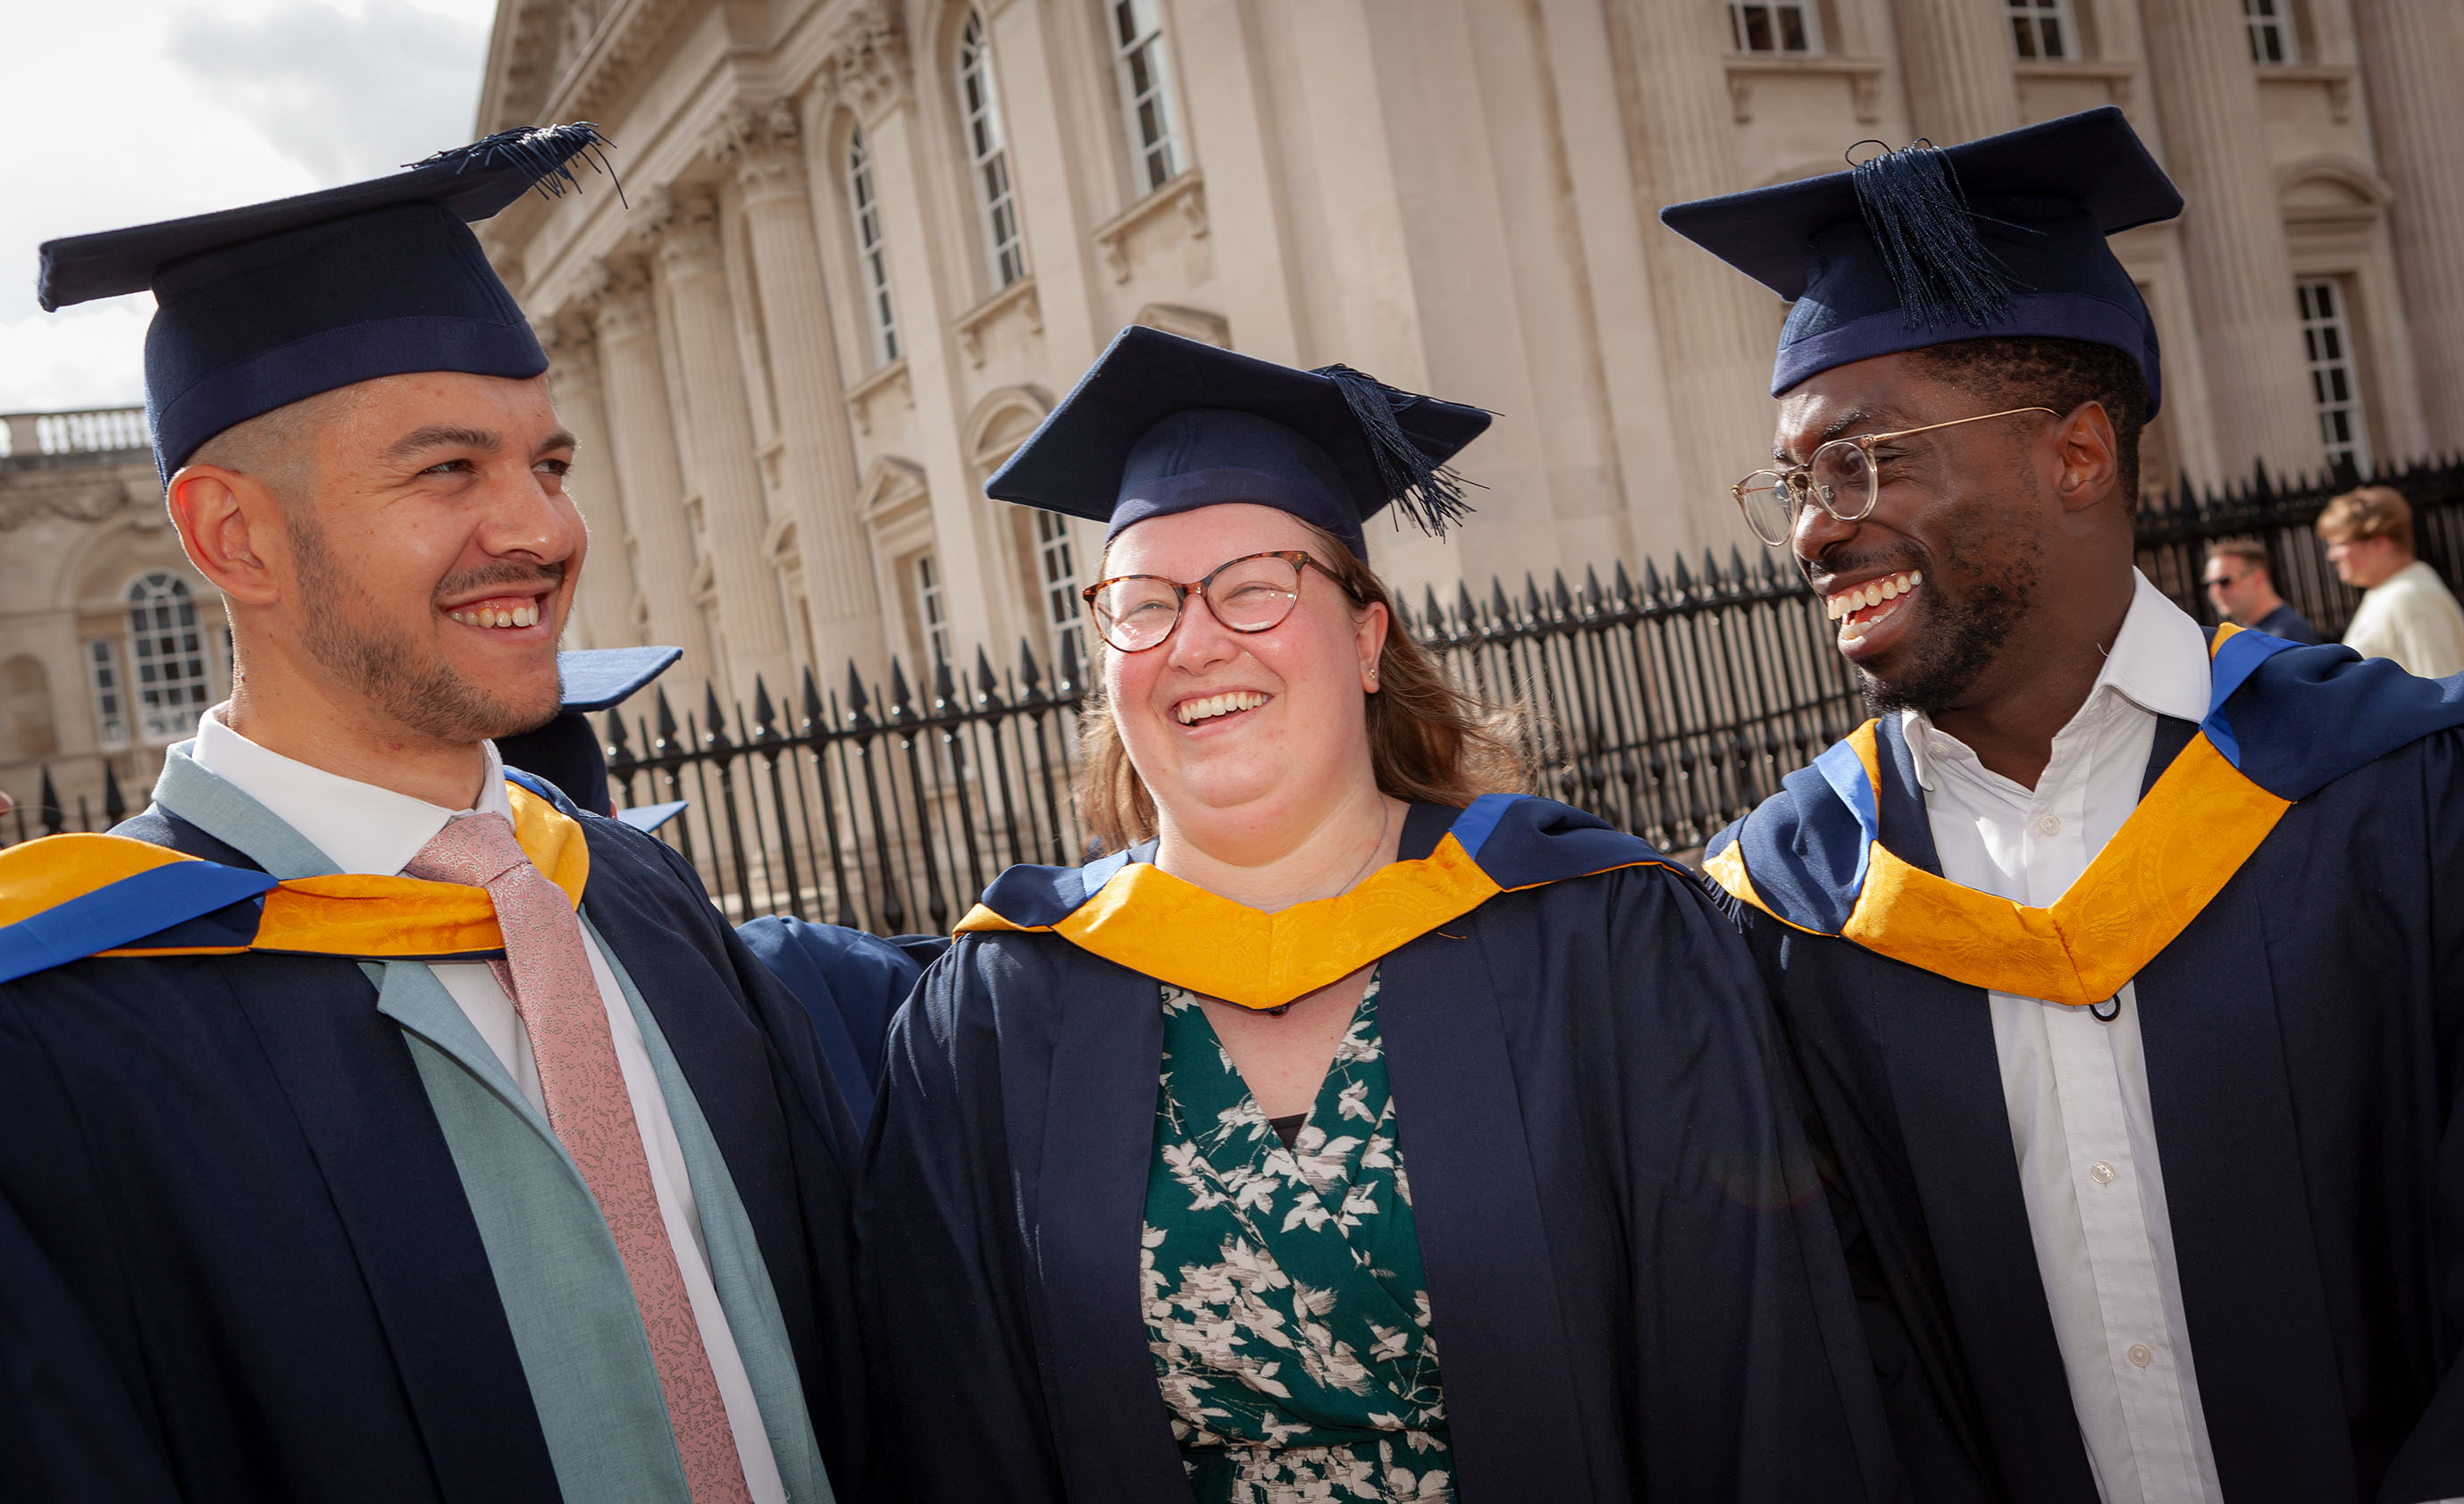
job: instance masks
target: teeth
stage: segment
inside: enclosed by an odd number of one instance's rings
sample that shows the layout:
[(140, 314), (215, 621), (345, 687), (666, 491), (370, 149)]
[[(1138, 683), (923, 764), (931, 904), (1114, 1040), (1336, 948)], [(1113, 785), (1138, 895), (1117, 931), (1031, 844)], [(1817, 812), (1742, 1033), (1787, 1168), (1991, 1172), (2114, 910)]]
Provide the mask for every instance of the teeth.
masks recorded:
[(505, 609), (485, 608), (450, 611), (448, 617), (463, 625), (491, 629), (534, 626), (540, 620), (540, 608), (535, 604)]
[(1265, 703), (1267, 697), (1252, 692), (1230, 692), (1204, 698), (1187, 701), (1176, 707), (1175, 714), (1184, 726), (1235, 711), (1258, 708)]
[(1855, 612), (1906, 596), (1923, 583), (1923, 572), (1911, 570), (1881, 580), (1869, 582), (1836, 592), (1823, 598), (1826, 619), (1839, 622)]

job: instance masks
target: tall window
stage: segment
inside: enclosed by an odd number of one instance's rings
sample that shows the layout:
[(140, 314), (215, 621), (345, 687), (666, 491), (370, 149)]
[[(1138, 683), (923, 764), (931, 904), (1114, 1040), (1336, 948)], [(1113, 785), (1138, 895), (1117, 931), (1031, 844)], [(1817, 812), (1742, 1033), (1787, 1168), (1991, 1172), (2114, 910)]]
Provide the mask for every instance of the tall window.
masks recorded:
[(884, 365), (899, 358), (900, 349), (889, 284), (880, 218), (865, 137), (860, 126), (850, 132), (847, 166), (849, 206), (853, 217), (860, 270), (876, 361)]
[(977, 195), (989, 265), (998, 287), (1008, 287), (1025, 274), (1018, 210), (1006, 166), (1005, 142), (999, 110), (989, 49), (979, 13), (970, 9), (960, 33), (957, 66), (963, 129)]
[(1742, 53), (1818, 55), (1823, 49), (1817, 8), (1813, 0), (1733, 0), (1729, 7), (1735, 49)]
[(2016, 56), (2022, 59), (2063, 59), (2075, 56), (2074, 28), (2068, 0), (2006, 0)]
[(1087, 661), (1083, 627), (1082, 604), (1066, 517), (1053, 512), (1038, 510), (1033, 514), (1040, 585), (1044, 600), (1049, 650), (1055, 662), (1075, 662), (1082, 665)]
[(944, 591), (935, 556), (928, 551), (914, 557), (913, 574), (917, 612), (928, 654), (934, 664), (949, 662), (951, 657), (950, 630)]
[(2299, 61), (2299, 50), (2291, 11), (2292, 0), (2241, 0), (2253, 61), (2267, 64), (2292, 63)]
[(1182, 169), (1182, 156), (1167, 75), (1159, 0), (1112, 0), (1113, 33), (1129, 144), (1143, 192), (1164, 186)]
[(132, 582), (126, 593), (131, 644), (137, 675), (137, 697), (143, 738), (152, 744), (171, 741), (193, 733), (197, 718), (209, 700), (207, 660), (195, 604), (186, 582), (168, 571), (156, 569)]
[(2335, 279), (2312, 279), (2296, 284), (2312, 387), (2325, 453), (2329, 464), (2349, 461), (2357, 471), (2367, 473), (2372, 463), (2359, 392), (2343, 291)]
[(107, 639), (93, 639), (85, 646), (99, 742), (106, 750), (119, 750), (129, 744), (127, 708), (115, 644)]

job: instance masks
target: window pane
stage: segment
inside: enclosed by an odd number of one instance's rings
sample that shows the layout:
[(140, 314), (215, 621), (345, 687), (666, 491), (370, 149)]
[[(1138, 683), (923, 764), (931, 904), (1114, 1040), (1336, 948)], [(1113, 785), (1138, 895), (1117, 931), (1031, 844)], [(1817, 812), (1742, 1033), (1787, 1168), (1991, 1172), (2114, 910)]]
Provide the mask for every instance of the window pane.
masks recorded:
[(970, 11), (962, 29), (957, 60), (964, 135), (978, 178), (978, 194), (988, 264), (998, 286), (1007, 286), (1023, 275), (1023, 257), (1007, 174), (991, 65), (979, 15)]
[(136, 662), (139, 709), (143, 735), (149, 742), (161, 743), (193, 734), (196, 710), (206, 702), (207, 673), (195, 603), (187, 582), (169, 572), (157, 570), (141, 577), (128, 587), (130, 644)]
[(1180, 159), (1176, 116), (1170, 94), (1159, 7), (1151, 0), (1115, 0), (1112, 10), (1116, 62), (1116, 77), (1132, 163), (1141, 166), (1140, 190), (1151, 190), (1179, 172)]
[(2359, 400), (2358, 373), (2353, 362), (2343, 297), (2335, 279), (2318, 278), (2297, 284), (2297, 304), (2302, 320), (2309, 376), (2326, 458), (2330, 464), (2347, 463), (2365, 473), (2371, 466), (2365, 417)]

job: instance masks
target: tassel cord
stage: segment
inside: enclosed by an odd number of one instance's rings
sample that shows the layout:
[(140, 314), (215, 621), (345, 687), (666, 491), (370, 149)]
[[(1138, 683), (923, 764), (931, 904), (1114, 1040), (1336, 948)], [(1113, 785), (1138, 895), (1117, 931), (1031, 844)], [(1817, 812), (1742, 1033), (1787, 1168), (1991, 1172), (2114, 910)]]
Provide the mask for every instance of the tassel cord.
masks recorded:
[(1447, 527), (1467, 518), (1474, 510), (1463, 497), (1464, 486), (1478, 486), (1445, 464), (1434, 464), (1398, 424), (1395, 415), (1398, 402), (1409, 403), (1414, 398), (1347, 365), (1333, 365), (1313, 371), (1335, 382), (1354, 418), (1366, 435), (1385, 491), (1398, 511), (1430, 536), (1442, 537)]

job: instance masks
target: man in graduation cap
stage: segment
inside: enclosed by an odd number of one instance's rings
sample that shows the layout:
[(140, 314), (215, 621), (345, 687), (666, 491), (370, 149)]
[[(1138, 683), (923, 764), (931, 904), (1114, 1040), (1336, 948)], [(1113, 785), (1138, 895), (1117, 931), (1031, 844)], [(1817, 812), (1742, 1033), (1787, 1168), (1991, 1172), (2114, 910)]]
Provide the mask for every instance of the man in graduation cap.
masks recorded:
[(1780, 404), (1773, 459), (1735, 488), (1753, 526), (1802, 568), (1879, 714), (1707, 849), (1787, 1021), (1829, 1154), (1905, 1458), (1930, 1496), (2077, 1501), (2424, 1500), (2464, 1494), (2464, 686), (2226, 626), (2210, 637), (2132, 566), (2138, 436), (2159, 400), (2159, 356), (2147, 311), (2104, 237), (2178, 212), (2182, 201), (2116, 110), (2101, 109), (1939, 151), (1919, 144), (1828, 177), (1667, 209), (1664, 221), (1793, 301), (1772, 381)]
[(561, 703), (556, 642), (586, 547), (539, 347), (467, 227), (564, 169), (596, 137), (581, 125), (505, 134), (390, 177), (297, 199), (46, 245), (40, 294), (47, 308), (151, 286), (159, 305), (146, 343), (149, 416), (171, 515), (189, 558), (231, 604), (235, 689), (168, 758), (151, 807), (111, 835), (39, 840), (0, 855), (0, 1493), (11, 1500), (798, 1500), (867, 1496), (871, 1460), (850, 1286), (853, 1129), (798, 1005), (745, 952), (676, 854), (502, 763), (491, 741), (547, 723)]

